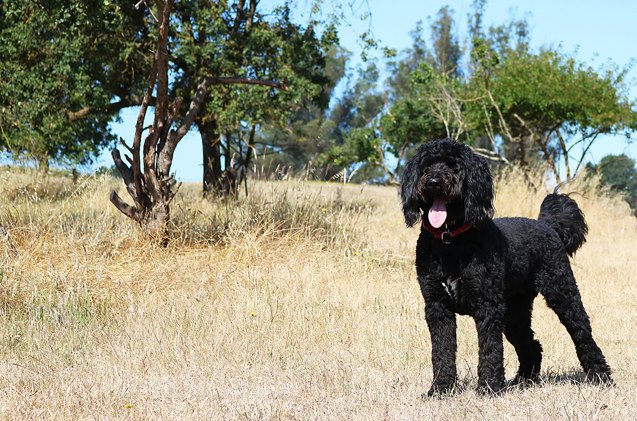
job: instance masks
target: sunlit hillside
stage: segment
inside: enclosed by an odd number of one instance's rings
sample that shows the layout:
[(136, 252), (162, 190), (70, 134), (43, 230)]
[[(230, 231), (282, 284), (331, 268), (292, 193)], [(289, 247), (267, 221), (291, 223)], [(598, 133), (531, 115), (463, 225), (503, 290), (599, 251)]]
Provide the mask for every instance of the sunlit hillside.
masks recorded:
[[(595, 337), (614, 371), (617, 387), (603, 388), (578, 383), (580, 369), (569, 335), (539, 298), (536, 302), (533, 327), (544, 348), (543, 383), (492, 398), (476, 395), (477, 344), (473, 320), (460, 317), (458, 334), (460, 379), (466, 390), (448, 399), (421, 400), (431, 381), (430, 342), (414, 268), (414, 251), (418, 230), (404, 228), (396, 187), (331, 184), (295, 181), (253, 183), (248, 197), (212, 204), (200, 198), (198, 185), (183, 186), (173, 205), (171, 240), (166, 248), (142, 238), (134, 225), (107, 201), (111, 189), (123, 189), (118, 181), (91, 175), (75, 182), (65, 177), (43, 178), (34, 173), (0, 168), (0, 418), (15, 419), (417, 419), (463, 420), (484, 419), (630, 419), (636, 418), (637, 363), (635, 359), (637, 314), (637, 222), (624, 202), (595, 187), (581, 183), (565, 187), (581, 205), (590, 227), (589, 239), (572, 261)], [(547, 189), (537, 176), (532, 190), (521, 175), (512, 172), (497, 181), (496, 214), (535, 217)], [(511, 379), (517, 367), (512, 347), (505, 345), (506, 376)]]

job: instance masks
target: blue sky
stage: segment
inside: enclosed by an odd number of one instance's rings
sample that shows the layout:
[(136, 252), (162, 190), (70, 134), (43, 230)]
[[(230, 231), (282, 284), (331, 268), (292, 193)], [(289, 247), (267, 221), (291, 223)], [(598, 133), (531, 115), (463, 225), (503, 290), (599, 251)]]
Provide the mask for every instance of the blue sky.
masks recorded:
[[(492, 0), (487, 3), (485, 14), (485, 26), (502, 23), (513, 18), (526, 18), (530, 25), (531, 45), (534, 50), (544, 46), (557, 47), (598, 70), (611, 62), (623, 68), (637, 57), (637, 0), (556, 0), (514, 1)], [(464, 30), (473, 0), (430, 1), (426, 0), (344, 0), (353, 6), (345, 9), (349, 24), (340, 28), (341, 44), (354, 53), (353, 64), (360, 63), (359, 34), (371, 27), (374, 36), (385, 46), (401, 50), (410, 46), (409, 31), (414, 28), (418, 20), (422, 20), (428, 29), (428, 17), (434, 17), (441, 6), (448, 5), (453, 9), (458, 29)], [(197, 132), (192, 131), (178, 144), (172, 168), (180, 181), (200, 181), (202, 177), (202, 158), (200, 138)], [(627, 143), (624, 137), (606, 137), (600, 139), (589, 153), (587, 161), (597, 161), (607, 154), (624, 153), (637, 160), (637, 142)], [(133, 139), (137, 108), (130, 108), (121, 113), (122, 121), (112, 125), (114, 132), (126, 140)], [(310, 0), (297, 0), (296, 9), (300, 19), (306, 19)], [(632, 99), (637, 98), (637, 69), (633, 68), (628, 76), (633, 86), (628, 96)], [(110, 152), (104, 151), (97, 165), (111, 165)], [(371, 19), (364, 22), (355, 16), (371, 11)], [(324, 7), (329, 8), (340, 0), (323, 0)], [(272, 0), (263, 0), (261, 5), (267, 8), (269, 4), (277, 4)], [(466, 34), (460, 31), (458, 35), (463, 42), (466, 38)]]

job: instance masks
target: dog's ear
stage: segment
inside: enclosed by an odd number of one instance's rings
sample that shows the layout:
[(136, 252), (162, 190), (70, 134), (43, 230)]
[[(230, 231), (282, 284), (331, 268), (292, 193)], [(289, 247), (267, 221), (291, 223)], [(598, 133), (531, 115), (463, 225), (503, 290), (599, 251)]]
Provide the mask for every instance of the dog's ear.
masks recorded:
[(494, 214), (493, 199), (494, 199), (492, 175), (485, 159), (477, 155), (467, 147), (467, 154), (463, 157), (465, 161), (465, 170), (464, 195), (465, 223), (478, 225), (492, 218)]
[(421, 170), (417, 152), (417, 154), (407, 163), (401, 179), (401, 195), (402, 205), (406, 226), (411, 227), (419, 221), (421, 217), (421, 213), (422, 201), (419, 194), (418, 187), (419, 181), (422, 175), (422, 168)]

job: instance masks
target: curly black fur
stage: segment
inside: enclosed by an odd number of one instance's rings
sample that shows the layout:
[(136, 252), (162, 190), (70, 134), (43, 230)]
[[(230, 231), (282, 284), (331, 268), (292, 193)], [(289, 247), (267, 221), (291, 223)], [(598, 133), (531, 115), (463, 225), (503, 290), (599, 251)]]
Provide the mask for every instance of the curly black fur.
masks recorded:
[[(554, 310), (572, 338), (582, 367), (591, 381), (611, 383), (611, 371), (600, 349), (593, 339), (589, 319), (583, 305), (568, 259), (584, 242), (587, 228), (583, 215), (574, 200), (566, 195), (554, 193), (547, 196), (542, 204), (539, 219), (515, 218), (493, 218), (493, 185), (491, 173), (484, 159), (474, 153), (470, 148), (451, 139), (430, 141), (420, 147), (413, 159), (407, 164), (402, 180), (401, 195), (405, 222), (409, 227), (422, 220), (422, 227), (416, 250), (416, 266), (419, 284), (425, 303), (425, 314), (432, 341), (433, 382), (428, 395), (451, 392), (456, 382), (456, 314), (470, 315), (474, 318), (478, 334), (479, 355), (478, 386), (480, 391), (497, 392), (505, 387), (503, 360), (503, 334), (516, 350), (520, 365), (514, 382), (534, 381), (540, 372), (542, 349), (531, 328), (532, 304), (538, 293), (542, 294), (550, 308)], [(444, 227), (433, 227), (428, 213), (434, 202), (444, 203)], [(433, 235), (436, 230), (454, 231), (459, 226), (470, 227), (447, 243)]]
[(564, 244), (566, 252), (572, 256), (577, 249), (586, 241), (585, 237), (588, 232), (588, 228), (583, 215), (576, 202), (565, 195), (557, 193), (557, 188), (554, 193), (548, 195), (543, 201), (541, 205), (538, 220), (546, 223), (554, 229)]

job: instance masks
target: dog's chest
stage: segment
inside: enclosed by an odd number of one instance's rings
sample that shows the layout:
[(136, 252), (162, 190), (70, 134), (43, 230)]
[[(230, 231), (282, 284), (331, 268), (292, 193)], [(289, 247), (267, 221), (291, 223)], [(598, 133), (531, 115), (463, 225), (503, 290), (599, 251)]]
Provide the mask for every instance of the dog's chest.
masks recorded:
[(466, 292), (468, 287), (461, 277), (452, 277), (450, 276), (442, 281), (442, 285), (445, 295), (452, 305), (454, 311), (460, 314), (471, 314), (471, 294)]
[(459, 278), (447, 277), (447, 279), (442, 281), (443, 287), (448, 297), (455, 301), (459, 298), (459, 292), (460, 280)]

